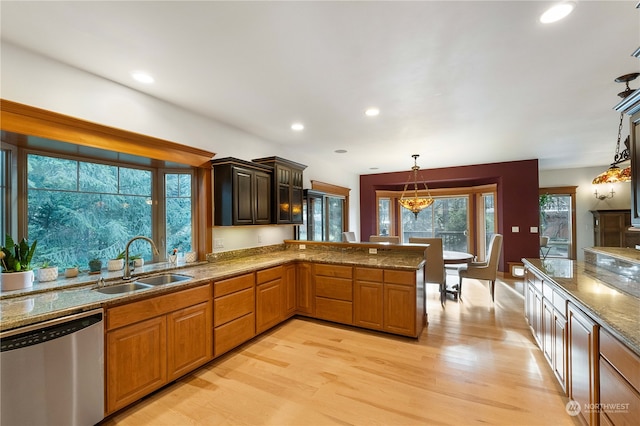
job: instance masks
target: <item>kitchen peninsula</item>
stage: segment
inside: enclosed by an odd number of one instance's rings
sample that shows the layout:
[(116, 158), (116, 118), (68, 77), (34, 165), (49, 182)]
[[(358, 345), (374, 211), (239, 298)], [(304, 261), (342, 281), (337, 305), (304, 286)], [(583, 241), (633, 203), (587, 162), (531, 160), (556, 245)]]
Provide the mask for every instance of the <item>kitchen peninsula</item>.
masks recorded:
[(595, 247), (585, 249), (585, 263), (562, 259), (523, 259), (525, 266), (525, 315), (537, 344), (541, 349), (566, 395), (580, 405), (579, 415), (586, 424), (628, 424), (640, 417), (640, 330), (637, 325), (640, 318), (640, 282), (638, 273), (640, 262), (639, 252), (634, 249)]
[[(106, 294), (96, 291), (94, 276), (90, 281), (58, 279), (57, 286), (35, 284), (32, 289), (3, 293), (0, 297), (1, 332), (97, 308), (105, 309), (105, 378), (106, 398), (105, 415), (109, 415), (295, 315), (299, 315), (416, 338), (420, 335), (426, 323), (424, 307), (424, 279), (425, 247), (382, 247), (377, 244), (319, 243), (287, 241), (283, 245), (209, 255), (209, 261), (190, 266), (184, 265), (167, 269), (159, 265), (144, 266), (144, 275), (169, 272), (189, 275), (192, 279), (119, 294)], [(103, 272), (108, 287), (123, 282), (115, 273)], [(148, 347), (149, 351), (137, 351), (138, 344)], [(377, 254), (369, 254), (369, 248), (376, 248)]]

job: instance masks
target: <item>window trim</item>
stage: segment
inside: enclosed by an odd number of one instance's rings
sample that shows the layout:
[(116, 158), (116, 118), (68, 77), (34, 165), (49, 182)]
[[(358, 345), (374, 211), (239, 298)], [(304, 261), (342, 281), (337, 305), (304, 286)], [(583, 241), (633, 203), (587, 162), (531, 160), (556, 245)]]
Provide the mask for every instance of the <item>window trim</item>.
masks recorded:
[[(198, 225), (193, 228), (193, 250), (198, 252), (200, 257), (213, 251), (213, 219), (211, 206), (213, 202), (212, 171), (210, 161), (216, 153), (148, 136), (106, 126), (3, 99), (0, 99), (0, 124), (3, 131), (35, 136), (74, 144), (144, 157), (155, 160), (186, 164), (194, 167), (193, 197), (195, 205), (193, 222)], [(19, 221), (21, 211), (26, 212), (25, 200), (18, 200), (17, 216)], [(13, 234), (26, 228), (26, 224), (20, 224), (14, 221), (12, 225), (15, 229), (9, 229)], [(25, 137), (7, 144), (15, 143), (17, 147), (29, 148)], [(18, 152), (18, 156), (26, 154)], [(161, 168), (160, 164), (154, 167)]]

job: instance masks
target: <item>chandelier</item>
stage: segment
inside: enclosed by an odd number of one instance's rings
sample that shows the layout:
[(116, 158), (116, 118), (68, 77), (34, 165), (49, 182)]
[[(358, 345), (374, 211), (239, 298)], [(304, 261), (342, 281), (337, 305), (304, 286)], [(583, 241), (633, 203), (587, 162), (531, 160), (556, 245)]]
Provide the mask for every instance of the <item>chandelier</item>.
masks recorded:
[[(624, 115), (621, 111), (619, 123), (616, 148), (614, 160), (606, 171), (598, 175), (592, 182), (592, 184), (599, 184), (623, 182), (627, 182), (631, 181), (631, 166), (621, 169), (617, 165), (630, 159), (629, 135), (624, 142), (624, 149), (620, 152), (620, 144)], [(630, 89), (629, 82), (637, 78), (640, 73), (631, 73), (616, 78), (614, 82), (622, 83), (626, 83), (626, 89), (617, 95), (623, 99), (633, 93), (635, 89)]]
[[(433, 204), (434, 200), (430, 194), (426, 183), (423, 183), (428, 197), (418, 197), (418, 173), (420, 168), (417, 164), (418, 153), (411, 156), (414, 158), (414, 165), (411, 170), (410, 174), (399, 201), (400, 205), (413, 213), (416, 219), (419, 212)], [(411, 182), (413, 178), (413, 197), (409, 196), (405, 196), (408, 187)]]

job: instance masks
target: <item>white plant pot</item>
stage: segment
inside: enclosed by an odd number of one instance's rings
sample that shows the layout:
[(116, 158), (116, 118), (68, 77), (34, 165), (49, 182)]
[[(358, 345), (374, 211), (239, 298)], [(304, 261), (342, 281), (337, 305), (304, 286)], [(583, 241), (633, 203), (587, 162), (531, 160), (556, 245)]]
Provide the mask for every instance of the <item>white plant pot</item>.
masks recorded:
[(134, 267), (139, 268), (143, 266), (144, 266), (144, 260), (143, 258), (139, 258), (134, 260)]
[(122, 270), (124, 266), (124, 259), (112, 259), (108, 261), (107, 267), (108, 271), (115, 271)]
[(44, 268), (39, 268), (38, 271), (37, 275), (39, 283), (40, 282), (44, 282), (53, 281), (57, 279), (58, 275), (58, 268), (56, 267), (48, 267)]
[(7, 291), (25, 289), (33, 287), (34, 275), (32, 270), (28, 271), (4, 273), (0, 273), (0, 286), (3, 291)]

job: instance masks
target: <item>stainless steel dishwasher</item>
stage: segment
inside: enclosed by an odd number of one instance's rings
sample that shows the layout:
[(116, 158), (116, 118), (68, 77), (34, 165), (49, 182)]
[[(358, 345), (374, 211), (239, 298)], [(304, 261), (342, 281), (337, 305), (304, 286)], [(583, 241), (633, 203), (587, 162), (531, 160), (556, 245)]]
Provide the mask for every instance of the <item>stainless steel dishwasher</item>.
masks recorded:
[(104, 357), (103, 310), (99, 309), (56, 319), (0, 333), (0, 422), (1, 426), (38, 425), (93, 425), (103, 419), (104, 411)]

